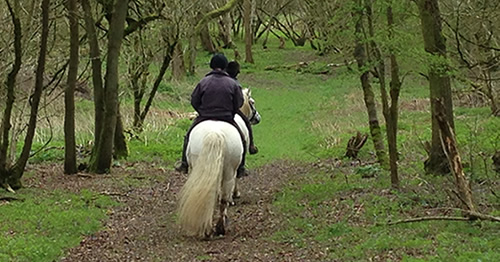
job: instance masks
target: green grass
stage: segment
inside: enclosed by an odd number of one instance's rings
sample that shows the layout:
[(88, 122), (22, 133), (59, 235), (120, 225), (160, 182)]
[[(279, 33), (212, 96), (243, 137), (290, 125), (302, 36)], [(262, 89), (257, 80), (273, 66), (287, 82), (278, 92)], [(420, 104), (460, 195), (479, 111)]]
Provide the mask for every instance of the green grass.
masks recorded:
[(0, 214), (2, 214), (0, 221), (0, 261), (26, 262), (31, 261), (53, 261), (64, 255), (63, 250), (78, 245), (84, 236), (93, 234), (102, 228), (102, 221), (106, 219), (107, 209), (117, 204), (108, 197), (100, 195), (84, 189), (77, 195), (61, 191), (46, 191), (31, 189), (23, 189), (10, 196), (23, 200), (0, 204)]
[(298, 248), (302, 248), (312, 244), (322, 246), (322, 250), (328, 250), (328, 258), (340, 261), (366, 261), (377, 256), (385, 261), (393, 259), (399, 261), (498, 261), (500, 257), (500, 238), (497, 224), (490, 222), (468, 222), (434, 221), (386, 226), (385, 222), (401, 219), (414, 212), (424, 212), (426, 206), (442, 202), (443, 194), (416, 197), (413, 193), (379, 193), (389, 185), (380, 178), (362, 179), (360, 175), (349, 175), (349, 183), (345, 182), (344, 174), (337, 173), (330, 179), (330, 175), (319, 172), (310, 174), (298, 181), (294, 181), (279, 194), (275, 203), (276, 209), (284, 216), (287, 223), (271, 237), (275, 241), (292, 244)]

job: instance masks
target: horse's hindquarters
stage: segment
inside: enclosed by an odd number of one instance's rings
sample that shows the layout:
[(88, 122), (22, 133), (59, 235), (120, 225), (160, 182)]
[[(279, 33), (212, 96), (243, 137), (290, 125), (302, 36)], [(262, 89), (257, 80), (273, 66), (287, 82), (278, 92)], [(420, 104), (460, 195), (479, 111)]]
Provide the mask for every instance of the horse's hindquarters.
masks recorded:
[(230, 124), (222, 121), (215, 121), (209, 120), (201, 123), (194, 127), (190, 135), (186, 154), (190, 165), (193, 165), (202, 150), (203, 142), (207, 134), (214, 132), (220, 133), (224, 136), (226, 148), (225, 161), (225, 167), (232, 166), (236, 170), (242, 158), (243, 150), (241, 138), (237, 129)]
[(212, 225), (212, 218), (214, 211), (214, 207), (218, 199), (220, 199), (219, 207), (221, 216), (217, 224), (217, 230), (219, 233), (224, 232), (225, 220), (227, 204), (231, 202), (237, 169), (241, 160), (243, 149), (240, 135), (236, 128), (229, 123), (217, 121), (206, 121), (197, 125), (191, 132), (187, 149), (187, 157), (191, 168), (189, 173), (188, 180), (181, 190), (179, 208), (179, 219), (182, 229), (189, 235), (193, 235), (201, 237), (205, 237), (213, 232)]

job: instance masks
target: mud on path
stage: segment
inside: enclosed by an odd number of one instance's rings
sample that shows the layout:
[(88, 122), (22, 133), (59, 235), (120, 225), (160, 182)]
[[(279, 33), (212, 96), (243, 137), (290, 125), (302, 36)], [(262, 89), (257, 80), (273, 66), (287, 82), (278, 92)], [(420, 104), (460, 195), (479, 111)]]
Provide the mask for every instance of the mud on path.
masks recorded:
[(27, 186), (40, 186), (51, 189), (61, 189), (77, 192), (83, 189), (88, 189), (111, 197), (121, 204), (111, 209), (103, 230), (82, 240), (80, 245), (69, 250), (61, 261), (273, 261), (319, 261), (322, 255), (321, 248), (312, 246), (298, 249), (291, 244), (274, 242), (272, 238), (274, 232), (283, 228), (283, 218), (273, 212), (272, 200), (276, 192), (293, 177), (303, 175), (313, 167), (283, 161), (252, 170), (253, 174), (240, 180), (241, 198), (236, 200), (236, 205), (229, 208), (228, 213), (230, 222), (226, 236), (208, 241), (202, 241), (186, 237), (181, 234), (175, 220), (176, 196), (187, 177), (171, 170), (149, 166), (139, 165), (128, 167), (114, 168), (111, 175), (81, 175), (76, 176), (54, 175), (54, 168), (40, 168), (36, 172), (42, 176), (35, 181), (39, 185), (26, 183)]

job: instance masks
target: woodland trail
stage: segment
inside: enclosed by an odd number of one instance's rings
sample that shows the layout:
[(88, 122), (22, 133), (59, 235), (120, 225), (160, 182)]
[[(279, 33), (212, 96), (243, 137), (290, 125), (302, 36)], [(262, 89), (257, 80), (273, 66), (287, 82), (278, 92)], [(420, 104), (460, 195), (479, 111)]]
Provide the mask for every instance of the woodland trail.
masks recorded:
[(275, 195), (292, 177), (308, 173), (312, 167), (284, 161), (280, 161), (253, 170), (253, 174), (240, 180), (242, 197), (236, 201), (236, 205), (229, 208), (228, 212), (230, 223), (226, 236), (208, 241), (202, 241), (181, 236), (175, 220), (176, 195), (187, 177), (173, 171), (151, 166), (138, 166), (115, 168), (111, 175), (90, 175), (66, 176), (54, 168), (42, 168), (36, 171), (42, 174), (36, 183), (44, 188), (68, 190), (74, 192), (87, 189), (110, 196), (121, 204), (109, 210), (109, 219), (105, 222), (103, 230), (93, 235), (85, 237), (78, 246), (70, 249), (60, 261), (235, 261), (324, 261), (324, 254), (320, 248), (312, 245), (299, 249), (291, 243), (280, 243), (273, 241), (273, 233), (283, 228), (284, 218), (273, 212), (272, 200)]

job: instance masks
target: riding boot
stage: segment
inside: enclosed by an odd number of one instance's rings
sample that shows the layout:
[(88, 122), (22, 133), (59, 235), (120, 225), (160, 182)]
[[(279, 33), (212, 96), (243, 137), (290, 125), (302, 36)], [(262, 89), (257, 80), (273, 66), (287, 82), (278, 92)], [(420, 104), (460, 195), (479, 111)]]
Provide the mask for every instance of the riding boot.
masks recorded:
[(176, 171), (187, 174), (189, 165), (187, 159), (186, 153), (189, 140), (189, 137), (192, 130), (195, 126), (204, 121), (210, 119), (210, 118), (199, 116), (193, 120), (193, 122), (184, 137), (182, 156), (180, 163), (175, 167)]
[(182, 156), (180, 164), (176, 167), (175, 168), (176, 171), (183, 173), (188, 173), (188, 166), (186, 153), (188, 141), (188, 137), (187, 134), (184, 138), (184, 142), (183, 147)]
[(246, 157), (246, 144), (244, 140), (243, 141), (243, 153), (241, 162), (237, 170), (237, 178), (242, 178), (240, 177), (248, 176), (249, 175), (245, 167)]
[(254, 141), (253, 134), (253, 130), (251, 126), (252, 125), (248, 125), (249, 137), (249, 154), (253, 155), (254, 154), (258, 153), (258, 148), (255, 146)]
[(258, 153), (258, 149), (252, 142), (249, 146), (249, 154), (252, 155)]

